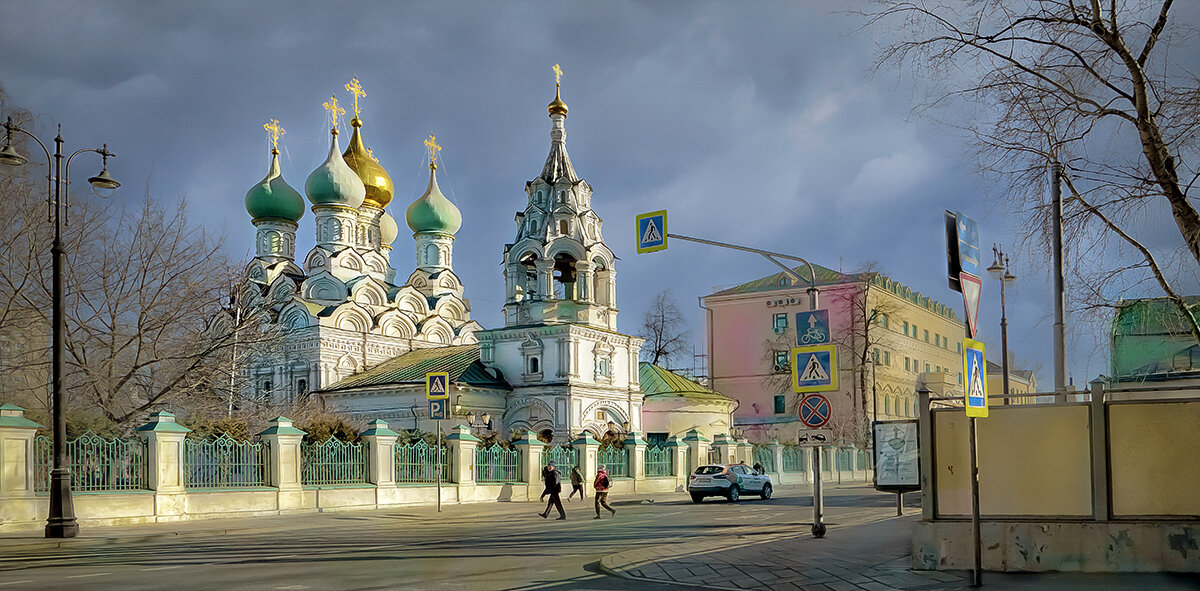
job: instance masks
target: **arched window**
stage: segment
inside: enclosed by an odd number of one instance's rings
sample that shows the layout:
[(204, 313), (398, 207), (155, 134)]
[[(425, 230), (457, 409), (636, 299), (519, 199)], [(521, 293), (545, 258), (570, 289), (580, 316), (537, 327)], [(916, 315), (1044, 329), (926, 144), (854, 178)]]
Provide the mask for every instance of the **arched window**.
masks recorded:
[(569, 233), (569, 223), (565, 220), (560, 220), (559, 225), (559, 234), (565, 235)]
[(533, 356), (529, 358), (529, 373), (535, 374), (540, 372), (540, 366), (539, 357)]
[(885, 396), (884, 403), (884, 408), (885, 414), (891, 414), (891, 396)]
[(300, 379), (297, 383), (297, 392), (299, 396), (303, 396), (307, 394), (308, 390), (308, 384), (306, 379)]

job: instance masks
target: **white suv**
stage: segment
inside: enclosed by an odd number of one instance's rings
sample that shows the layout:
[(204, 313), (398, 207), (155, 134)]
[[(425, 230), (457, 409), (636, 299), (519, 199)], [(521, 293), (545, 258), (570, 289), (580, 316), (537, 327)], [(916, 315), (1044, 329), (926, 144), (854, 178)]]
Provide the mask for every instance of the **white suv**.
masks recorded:
[(694, 503), (699, 503), (707, 496), (723, 496), (731, 502), (737, 502), (742, 493), (759, 495), (764, 500), (771, 498), (772, 485), (768, 476), (757, 473), (744, 464), (730, 464), (728, 465), (706, 465), (698, 467), (689, 477), (688, 490)]

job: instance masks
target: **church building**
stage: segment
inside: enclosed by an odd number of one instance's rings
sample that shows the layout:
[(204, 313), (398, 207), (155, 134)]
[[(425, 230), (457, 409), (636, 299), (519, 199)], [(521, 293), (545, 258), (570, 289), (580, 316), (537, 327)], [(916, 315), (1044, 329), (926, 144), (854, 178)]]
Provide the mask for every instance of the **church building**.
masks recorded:
[[(556, 444), (569, 442), (585, 430), (597, 437), (607, 433), (666, 429), (666, 425), (643, 425), (644, 394), (640, 386), (638, 356), (643, 339), (617, 331), (615, 255), (604, 242), (601, 217), (592, 209), (593, 188), (578, 176), (567, 152), (565, 122), (568, 110), (556, 82), (556, 96), (547, 108), (551, 121), (549, 154), (539, 175), (525, 183), (525, 204), (515, 217), (515, 235), (502, 251), (505, 282), (504, 327), (486, 330), (472, 319), (461, 279), (453, 271), (453, 244), (463, 216), (441, 192), (437, 181), (437, 145), (430, 136), (429, 182), (425, 192), (407, 207), (405, 218), (415, 241), (415, 268), (401, 284), (389, 258), (399, 233), (396, 221), (383, 210), (394, 197), (390, 176), (365, 146), (358, 99), (364, 95), (356, 79), (346, 88), (354, 93), (353, 131), (347, 150), (339, 150), (336, 97), (326, 103), (332, 122), (329, 158), (310, 174), (304, 187), (315, 221), (316, 245), (299, 266), (294, 259), (295, 234), (304, 211), (304, 198), (281, 178), (277, 148), (273, 148), (268, 176), (246, 194), (246, 207), (257, 230), (256, 256), (246, 269), (245, 303), (270, 309), (272, 321), (284, 331), (282, 353), (267, 355), (244, 370), (248, 379), (241, 396), (280, 403), (311, 393), (322, 397), (330, 407), (368, 418), (383, 418), (395, 428), (433, 429), (424, 392), (425, 373), (449, 372), (451, 389), (447, 419), (463, 424), (473, 417), (491, 417), (487, 428), (506, 435), (522, 429)], [(728, 425), (733, 403), (714, 406), (723, 417), (699, 416), (704, 425)]]

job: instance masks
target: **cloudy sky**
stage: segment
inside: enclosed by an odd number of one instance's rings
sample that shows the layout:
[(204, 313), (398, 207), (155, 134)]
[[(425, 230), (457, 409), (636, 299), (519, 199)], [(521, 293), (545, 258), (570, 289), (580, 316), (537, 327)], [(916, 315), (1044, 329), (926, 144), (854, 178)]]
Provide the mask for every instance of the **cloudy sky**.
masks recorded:
[[(961, 296), (946, 287), (942, 210), (960, 210), (978, 219), (982, 243), (1012, 243), (1016, 220), (988, 196), (962, 137), (910, 112), (925, 88), (897, 72), (872, 73), (871, 61), (889, 32), (862, 28), (844, 1), (762, 2), (75, 2), (2, 0), (0, 6), (0, 82), (12, 103), (36, 111), (42, 138), (53, 138), (52, 124), (61, 123), (68, 148), (107, 144), (119, 156), (109, 168), (127, 186), (117, 197), (137, 203), (145, 186), (164, 206), (188, 198), (192, 222), (225, 232), (231, 257), (250, 257), (254, 232), (243, 206), (244, 192), (264, 176), (269, 158), (264, 122), (277, 117), (288, 132), (281, 142), (283, 175), (297, 189), (328, 152), (327, 118), (320, 105), (334, 92), (349, 110), (344, 83), (357, 76), (368, 94), (362, 103), (366, 143), (391, 174), (398, 192), (389, 211), (398, 219), (427, 184), (422, 140), (433, 132), (443, 147), (440, 186), (464, 213), (454, 259), (476, 319), (489, 328), (501, 325), (503, 245), (516, 234), (512, 216), (525, 202), (524, 183), (538, 174), (548, 151), (554, 64), (562, 64), (569, 150), (578, 172), (596, 189), (592, 204), (605, 221), (604, 235), (617, 256), (621, 330), (634, 333), (651, 297), (669, 287), (692, 323), (696, 349), (703, 350), (699, 295), (775, 272), (774, 266), (756, 256), (674, 241), (667, 252), (635, 255), (633, 221), (636, 213), (668, 208), (672, 232), (800, 255), (828, 267), (854, 272), (870, 263), (918, 291), (961, 309)], [(1037, 369), (1041, 385), (1052, 385), (1049, 276), (1043, 255), (1012, 248), (1013, 270), (1020, 277), (1008, 295), (1010, 342), (1021, 367)], [(1105, 338), (1090, 327), (1069, 331), (1069, 370), (1078, 385), (1106, 370)], [(995, 281), (985, 282), (981, 339), (999, 351), (999, 294)], [(415, 266), (411, 243), (402, 232), (391, 261), (403, 277)], [(313, 243), (310, 211), (301, 222), (297, 252), (301, 258)], [(81, 155), (75, 170), (91, 169)]]

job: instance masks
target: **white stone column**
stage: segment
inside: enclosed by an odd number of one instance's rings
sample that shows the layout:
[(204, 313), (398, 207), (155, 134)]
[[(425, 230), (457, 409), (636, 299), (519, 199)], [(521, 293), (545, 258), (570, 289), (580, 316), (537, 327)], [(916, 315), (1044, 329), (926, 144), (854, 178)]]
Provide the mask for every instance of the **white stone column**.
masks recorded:
[(535, 262), (538, 278), (538, 288), (542, 300), (550, 300), (554, 299), (553, 279), (553, 261), (546, 259), (539, 259)]
[(24, 417), (24, 408), (11, 404), (0, 405), (0, 514), (4, 515), (4, 522), (35, 522), (46, 517), (39, 509), (35, 493), (35, 440), (36, 430), (44, 427)]
[(474, 470), (475, 452), (481, 440), (470, 433), (470, 428), (462, 424), (452, 428), (446, 438), (448, 444), (450, 448), (452, 468), (455, 472), (453, 480), (461, 486), (474, 484)]
[(594, 439), (589, 431), (584, 431), (581, 436), (570, 443), (576, 451), (581, 472), (584, 476), (585, 480), (585, 487), (589, 485), (593, 482), (599, 465), (598, 458), (598, 452), (600, 443)]
[(150, 422), (135, 429), (139, 436), (146, 440), (148, 451), (147, 465), (148, 469), (148, 488), (155, 491), (155, 515), (157, 521), (169, 521), (181, 519), (186, 512), (186, 497), (183, 465), (185, 436), (191, 430), (177, 423), (175, 415), (165, 411), (159, 411), (150, 416)]
[(269, 485), (278, 488), (278, 507), (280, 511), (303, 509), (301, 473), (301, 461), (300, 444), (306, 432), (294, 427), (291, 419), (279, 416), (269, 422), (270, 427), (258, 434), (259, 438), (268, 444), (270, 451)]
[(736, 457), (737, 443), (727, 434), (721, 433), (714, 436), (712, 447), (717, 448), (719, 455), (719, 459), (718, 463), (722, 464), (737, 463)]
[(737, 449), (735, 453), (736, 461), (742, 462), (753, 466), (753, 447), (744, 436), (742, 437), (735, 438)]
[(576, 299), (585, 302), (591, 302), (593, 299), (592, 291), (593, 273), (593, 265), (588, 261), (578, 261), (576, 264), (576, 291), (577, 289)]
[[(776, 437), (772, 437), (768, 444), (768, 448), (772, 454), (774, 473), (781, 475), (783, 472), (783, 447)], [(776, 476), (774, 481), (779, 482), (782, 476)]]

